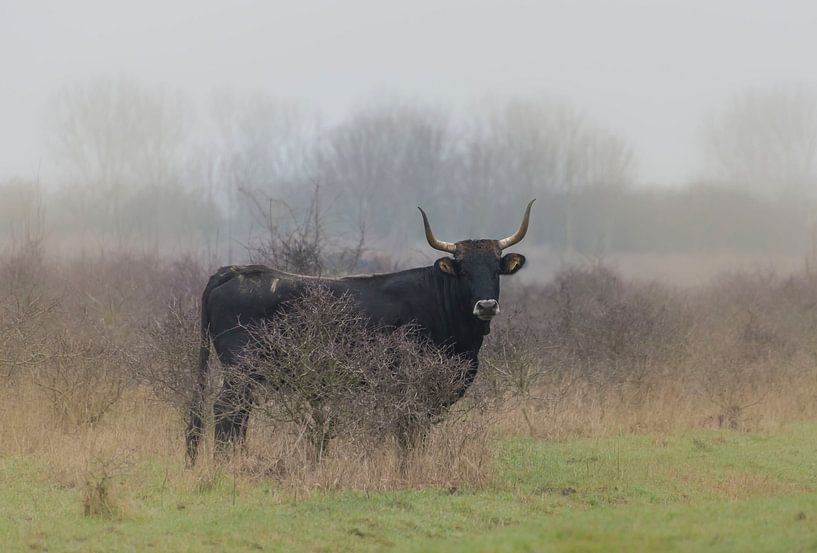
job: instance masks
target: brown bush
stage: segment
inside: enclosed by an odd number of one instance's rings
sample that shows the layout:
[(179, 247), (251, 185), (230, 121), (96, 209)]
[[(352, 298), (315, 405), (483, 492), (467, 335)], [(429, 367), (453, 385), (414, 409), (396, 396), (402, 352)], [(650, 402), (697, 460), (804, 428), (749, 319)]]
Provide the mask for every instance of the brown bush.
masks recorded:
[(516, 306), (509, 315), (496, 323), (483, 355), (486, 377), (511, 396), (522, 400), (522, 412), (529, 426), (528, 407), (549, 411), (557, 410), (569, 393), (592, 393), (607, 396), (638, 390), (644, 393), (675, 370), (686, 354), (693, 319), (686, 306), (683, 293), (655, 284), (626, 283), (611, 269), (597, 265), (568, 267), (557, 274), (553, 282), (544, 286), (529, 286), (511, 291), (510, 298), (503, 300), (503, 304)]
[[(185, 418), (189, 407), (196, 394), (198, 384), (195, 373), (201, 341), (199, 329), (200, 319), (200, 310), (199, 301), (182, 298), (174, 298), (162, 311), (144, 323), (140, 333), (140, 341), (136, 346), (133, 354), (129, 359), (129, 367), (138, 382), (148, 387), (156, 398), (170, 405)], [(206, 386), (211, 390), (214, 386)]]
[(109, 457), (95, 457), (89, 460), (85, 469), (83, 491), (83, 515), (87, 517), (114, 517), (121, 514), (121, 506), (114, 498), (114, 484), (117, 478), (121, 477), (127, 470), (131, 463), (127, 456), (120, 455)]
[(47, 334), (43, 332), (44, 324), (57, 308), (58, 302), (50, 295), (45, 286), (46, 267), (42, 231), (27, 225), (22, 238), (13, 242), (0, 261), (0, 373), (6, 380), (13, 379), (19, 370), (35, 366), (48, 358), (48, 348), (46, 344)]
[(251, 330), (253, 339), (237, 370), (247, 377), (259, 382), (256, 394), (267, 400), (265, 414), (273, 420), (293, 425), (309, 436), (319, 459), (323, 456), (329, 437), (340, 436), (350, 440), (382, 444), (385, 439), (393, 439), (402, 449), (409, 449), (419, 444), (432, 426), (461, 395), (469, 366), (466, 360), (456, 357), (428, 342), (412, 326), (386, 332), (373, 328), (357, 311), (350, 297), (334, 297), (326, 288), (314, 287), (286, 307), (286, 312)]
[(525, 309), (497, 322), (483, 355), (484, 377), (517, 401), (523, 428), (536, 435), (604, 432), (612, 425), (635, 429), (706, 425), (736, 429), (749, 428), (813, 412), (808, 395), (814, 392), (817, 319), (817, 278), (806, 273), (783, 279), (769, 272), (727, 274), (708, 286), (679, 290), (655, 283), (625, 282), (611, 269), (597, 264), (565, 268), (549, 285), (514, 289), (502, 303), (520, 305)]
[(68, 428), (85, 425), (96, 425), (121, 399), (130, 382), (128, 373), (123, 370), (122, 353), (118, 347), (103, 337), (87, 338), (66, 334), (53, 339), (54, 354), (46, 361), (33, 367), (29, 373), (31, 382), (42, 389), (58, 420)]

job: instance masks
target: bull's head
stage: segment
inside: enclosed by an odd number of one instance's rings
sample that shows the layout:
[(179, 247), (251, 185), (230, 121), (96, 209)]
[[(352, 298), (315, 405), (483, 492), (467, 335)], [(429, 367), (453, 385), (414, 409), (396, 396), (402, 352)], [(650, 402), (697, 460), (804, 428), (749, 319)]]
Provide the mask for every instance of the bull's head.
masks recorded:
[(515, 273), (525, 265), (525, 258), (522, 254), (512, 253), (501, 255), (503, 250), (519, 242), (525, 237), (528, 227), (531, 207), (535, 200), (531, 200), (528, 204), (520, 227), (512, 236), (498, 240), (485, 239), (475, 240), (465, 240), (454, 243), (441, 241), (434, 236), (425, 212), (420, 207), (424, 224), (426, 237), (430, 246), (438, 250), (450, 253), (454, 257), (442, 257), (435, 262), (434, 267), (448, 277), (460, 280), (468, 296), (468, 307), (473, 306), (472, 311), (474, 316), (484, 321), (489, 321), (499, 313), (499, 276)]

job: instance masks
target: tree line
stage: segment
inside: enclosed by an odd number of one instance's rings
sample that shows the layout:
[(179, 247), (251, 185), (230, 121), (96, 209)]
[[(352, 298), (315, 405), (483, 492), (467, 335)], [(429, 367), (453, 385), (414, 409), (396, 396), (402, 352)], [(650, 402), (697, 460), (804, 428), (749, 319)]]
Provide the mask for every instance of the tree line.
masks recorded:
[(639, 179), (636, 153), (627, 139), (602, 126), (574, 106), (544, 97), (486, 101), (456, 110), (397, 98), (371, 98), (330, 123), (304, 105), (263, 94), (214, 93), (205, 105), (196, 105), (177, 91), (144, 86), (133, 81), (107, 79), (70, 86), (54, 97), (47, 111), (47, 149), (52, 181), (35, 186), (27, 179), (12, 179), (0, 184), (0, 233), (19, 232), (21, 215), (45, 209), (50, 226), (61, 236), (103, 236), (118, 242), (246, 243), (270, 225), (295, 226), (300, 214), (318, 209), (325, 234), (405, 247), (419, 240), (415, 205), (427, 206), (439, 234), (455, 238), (504, 234), (529, 198), (538, 197), (536, 223), (531, 230), (532, 242), (557, 252), (593, 254), (628, 251), (692, 251), (801, 252), (811, 243), (817, 185), (817, 96), (804, 89), (785, 88), (745, 92), (728, 100), (704, 120), (701, 144), (709, 165), (701, 178), (677, 188), (646, 186)]

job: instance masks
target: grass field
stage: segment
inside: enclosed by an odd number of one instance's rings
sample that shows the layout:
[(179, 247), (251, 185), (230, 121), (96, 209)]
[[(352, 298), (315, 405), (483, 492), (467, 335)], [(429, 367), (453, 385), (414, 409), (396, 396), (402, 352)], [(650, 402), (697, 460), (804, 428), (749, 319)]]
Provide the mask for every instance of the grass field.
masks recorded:
[(698, 430), (680, 433), (550, 441), (522, 438), (505, 439), (497, 444), (490, 483), (482, 489), (411, 489), (385, 492), (313, 491), (301, 498), (269, 479), (237, 477), (227, 471), (212, 473), (205, 479), (167, 460), (144, 461), (115, 473), (110, 484), (111, 501), (116, 507), (112, 516), (83, 516), (83, 487), (59, 484), (46, 465), (22, 455), (4, 457), (0, 462), (0, 550), (65, 552), (166, 551), (691, 551), (817, 551), (817, 422), (788, 424), (777, 431), (761, 433)]

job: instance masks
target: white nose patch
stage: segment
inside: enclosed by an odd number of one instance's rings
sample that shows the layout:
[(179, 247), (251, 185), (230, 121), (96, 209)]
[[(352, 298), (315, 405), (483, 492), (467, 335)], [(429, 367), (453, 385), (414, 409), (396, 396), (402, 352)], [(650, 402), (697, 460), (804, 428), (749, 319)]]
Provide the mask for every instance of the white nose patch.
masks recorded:
[(499, 305), (496, 299), (490, 299), (486, 300), (480, 300), (475, 303), (473, 310), (474, 315), (482, 320), (489, 320), (500, 313)]

